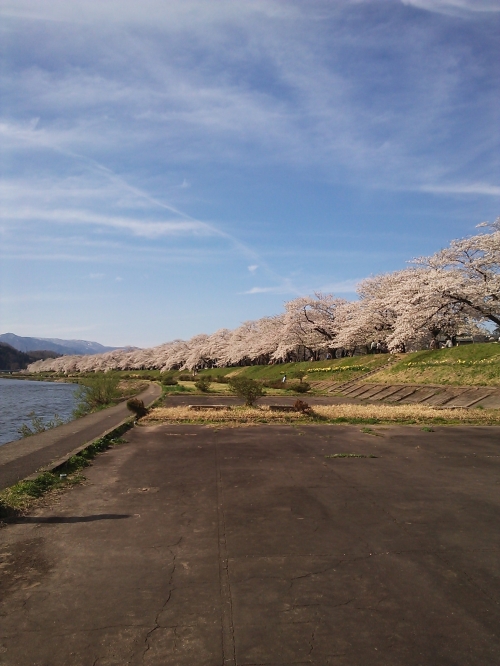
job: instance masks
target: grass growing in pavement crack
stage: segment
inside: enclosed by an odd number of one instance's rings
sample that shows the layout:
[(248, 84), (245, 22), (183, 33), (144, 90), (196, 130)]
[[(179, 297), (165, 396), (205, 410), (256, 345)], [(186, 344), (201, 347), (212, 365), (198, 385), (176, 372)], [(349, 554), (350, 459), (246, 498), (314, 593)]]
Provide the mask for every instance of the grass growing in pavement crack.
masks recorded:
[(371, 435), (381, 437), (385, 436), (381, 434), (368, 427), (365, 427), (361, 429), (361, 432)]
[(126, 442), (121, 436), (131, 427), (131, 422), (126, 422), (103, 437), (93, 442), (79, 453), (71, 457), (64, 463), (53, 470), (40, 473), (35, 479), (23, 480), (0, 492), (0, 522), (14, 519), (23, 515), (41, 498), (51, 491), (61, 490), (83, 482), (85, 478), (80, 472), (84, 468), (90, 465), (92, 460), (100, 453), (114, 446)]
[(335, 454), (327, 455), (324, 457), (328, 459), (335, 458), (376, 458), (379, 457), (371, 454), (366, 455), (362, 454), (350, 453), (339, 453)]

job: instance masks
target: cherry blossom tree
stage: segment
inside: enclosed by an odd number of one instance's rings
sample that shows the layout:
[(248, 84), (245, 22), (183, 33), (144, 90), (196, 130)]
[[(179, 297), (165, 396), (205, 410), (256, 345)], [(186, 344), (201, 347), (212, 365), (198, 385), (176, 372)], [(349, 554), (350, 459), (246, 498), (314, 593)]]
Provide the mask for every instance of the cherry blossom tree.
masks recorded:
[(65, 373), (156, 368), (163, 370), (254, 364), (298, 360), (301, 352), (315, 359), (320, 353), (342, 347), (354, 353), (359, 347), (369, 347), (372, 342), (380, 341), (393, 351), (423, 348), (439, 335), (453, 336), (466, 332), (477, 332), (482, 322), (493, 322), (500, 331), (500, 217), (492, 224), (478, 225), (487, 230), (468, 238), (453, 240), (448, 247), (429, 257), (419, 257), (409, 268), (368, 278), (361, 282), (358, 289), (359, 300), (350, 302), (330, 294), (299, 297), (286, 303), (284, 313), (278, 315), (245, 322), (234, 330), (222, 329), (210, 335), (200, 334), (188, 340), (175, 340), (149, 349), (133, 350), (118, 350), (90, 356), (68, 356), (37, 361), (29, 366), (29, 372), (53, 371)]
[(481, 227), (489, 228), (490, 232), (452, 241), (449, 247), (429, 257), (422, 257), (415, 260), (416, 264), (430, 269), (430, 278), (433, 290), (438, 292), (443, 302), (443, 307), (462, 307), (472, 318), (491, 321), (498, 326), (500, 322), (500, 217), (493, 224), (483, 223)]

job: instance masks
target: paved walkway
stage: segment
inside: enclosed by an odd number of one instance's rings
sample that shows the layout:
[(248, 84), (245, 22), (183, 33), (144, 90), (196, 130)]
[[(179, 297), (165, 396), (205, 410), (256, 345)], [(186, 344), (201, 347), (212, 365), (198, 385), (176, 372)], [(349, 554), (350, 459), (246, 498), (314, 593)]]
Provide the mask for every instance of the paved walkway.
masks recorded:
[[(89, 481), (0, 532), (0, 662), (1, 666), (298, 666), (497, 666), (500, 662), (500, 487), (500, 428), (441, 427), (427, 433), (416, 427), (373, 427), (373, 435), (353, 426), (268, 426), (214, 430), (205, 426), (136, 427), (125, 435), (129, 442), (103, 453), (86, 472)], [(376, 455), (372, 458), (328, 458), (337, 452)]]
[[(22, 479), (31, 475), (41, 468), (47, 467), (53, 462), (90, 442), (118, 425), (131, 416), (124, 402), (110, 408), (87, 416), (31, 437), (0, 445), (0, 490), (10, 486)], [(149, 405), (161, 395), (161, 387), (156, 384), (151, 384), (146, 390), (137, 396)]]

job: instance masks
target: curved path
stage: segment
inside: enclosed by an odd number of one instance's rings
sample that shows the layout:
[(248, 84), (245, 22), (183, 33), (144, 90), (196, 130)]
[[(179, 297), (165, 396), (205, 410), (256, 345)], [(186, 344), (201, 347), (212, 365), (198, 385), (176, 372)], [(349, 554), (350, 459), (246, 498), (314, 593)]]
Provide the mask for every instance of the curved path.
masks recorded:
[[(0, 490), (10, 486), (63, 457), (80, 449), (90, 442), (116, 427), (132, 416), (124, 402), (99, 412), (93, 413), (58, 427), (30, 437), (25, 439), (13, 441), (0, 446)], [(161, 387), (157, 384), (151, 384), (148, 388), (137, 396), (148, 406), (154, 402), (161, 394)]]

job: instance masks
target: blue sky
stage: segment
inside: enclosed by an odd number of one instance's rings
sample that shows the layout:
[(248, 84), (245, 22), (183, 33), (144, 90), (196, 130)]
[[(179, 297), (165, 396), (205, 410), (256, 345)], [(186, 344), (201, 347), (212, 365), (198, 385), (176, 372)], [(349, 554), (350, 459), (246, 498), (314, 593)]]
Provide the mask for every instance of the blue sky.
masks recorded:
[(500, 0), (318, 0), (300, 1), (245, 0), (1, 0), (3, 57), (0, 114), (1, 166), (0, 331), (32, 336), (94, 339), (104, 344), (149, 346), (280, 312), (284, 301), (319, 290), (355, 299), (356, 282), (369, 275), (399, 269), (414, 256), (433, 253), (454, 238), (474, 233), (476, 224), (500, 216)]

